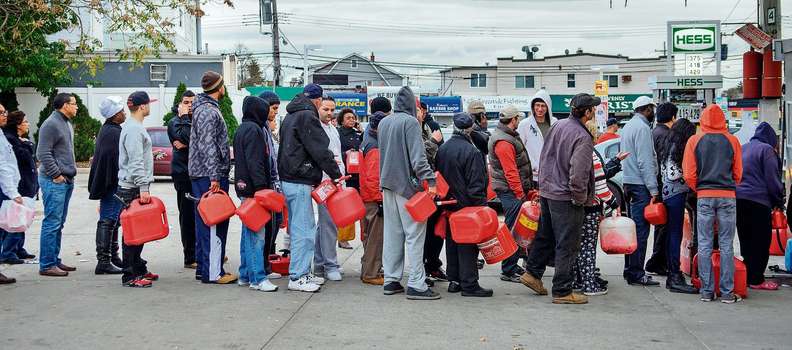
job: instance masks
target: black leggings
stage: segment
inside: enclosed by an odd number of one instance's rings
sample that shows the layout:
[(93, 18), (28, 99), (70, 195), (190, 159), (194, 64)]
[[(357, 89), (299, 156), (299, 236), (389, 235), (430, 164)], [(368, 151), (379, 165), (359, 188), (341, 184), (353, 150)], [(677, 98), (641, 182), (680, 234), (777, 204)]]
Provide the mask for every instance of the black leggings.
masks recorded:
[(740, 245), (740, 251), (747, 269), (747, 277), (749, 285), (757, 285), (764, 282), (764, 273), (767, 267), (769, 256), (769, 249), (772, 235), (771, 216), (771, 208), (759, 203), (749, 200), (737, 199), (737, 228)]

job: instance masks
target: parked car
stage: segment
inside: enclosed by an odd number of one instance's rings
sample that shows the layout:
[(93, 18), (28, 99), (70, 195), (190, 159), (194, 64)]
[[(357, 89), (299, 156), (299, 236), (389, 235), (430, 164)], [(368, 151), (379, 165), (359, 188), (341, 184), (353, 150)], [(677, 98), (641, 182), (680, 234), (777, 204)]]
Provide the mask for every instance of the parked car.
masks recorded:
[[(626, 214), (628, 211), (626, 204), (626, 198), (624, 194), (622, 178), (624, 177), (621, 171), (613, 177), (607, 180), (609, 190), (613, 193), (622, 212)], [(620, 139), (618, 138), (603, 142), (599, 144), (595, 145), (595, 149), (599, 152), (606, 162), (616, 156), (620, 151)]]
[(152, 150), (154, 158), (154, 176), (170, 176), (171, 174), (172, 146), (170, 143), (166, 127), (147, 127), (146, 129), (152, 141)]

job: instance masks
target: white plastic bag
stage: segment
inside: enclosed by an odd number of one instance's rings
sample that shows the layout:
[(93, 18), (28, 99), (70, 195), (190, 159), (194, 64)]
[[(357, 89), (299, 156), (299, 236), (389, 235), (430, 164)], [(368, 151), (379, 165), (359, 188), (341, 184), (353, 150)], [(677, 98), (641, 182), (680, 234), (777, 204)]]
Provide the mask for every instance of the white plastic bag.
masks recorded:
[(31, 198), (23, 198), (23, 204), (19, 204), (12, 200), (4, 200), (0, 206), (0, 228), (8, 232), (25, 232), (33, 223), (35, 211), (35, 201)]

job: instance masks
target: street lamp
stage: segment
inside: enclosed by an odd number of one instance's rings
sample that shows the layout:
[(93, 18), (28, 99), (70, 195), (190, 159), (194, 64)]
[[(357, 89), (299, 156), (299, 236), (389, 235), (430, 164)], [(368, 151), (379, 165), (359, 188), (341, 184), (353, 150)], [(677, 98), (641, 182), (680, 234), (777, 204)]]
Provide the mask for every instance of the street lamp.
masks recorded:
[(308, 69), (309, 71), (308, 59), (307, 59), (309, 50), (310, 51), (321, 51), (323, 46), (319, 45), (304, 45), (303, 64), (303, 86), (307, 85), (308, 83)]

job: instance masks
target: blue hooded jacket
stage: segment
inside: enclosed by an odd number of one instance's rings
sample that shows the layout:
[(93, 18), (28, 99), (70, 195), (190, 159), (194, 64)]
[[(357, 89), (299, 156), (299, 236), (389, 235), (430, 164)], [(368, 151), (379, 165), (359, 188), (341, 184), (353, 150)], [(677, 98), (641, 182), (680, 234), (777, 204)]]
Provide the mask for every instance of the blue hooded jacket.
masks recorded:
[(771, 125), (763, 121), (757, 128), (755, 134), (748, 143), (742, 146), (743, 174), (742, 181), (736, 191), (736, 198), (756, 202), (771, 208), (783, 206), (784, 189), (781, 182), (780, 159), (775, 150), (777, 143), (777, 136)]

